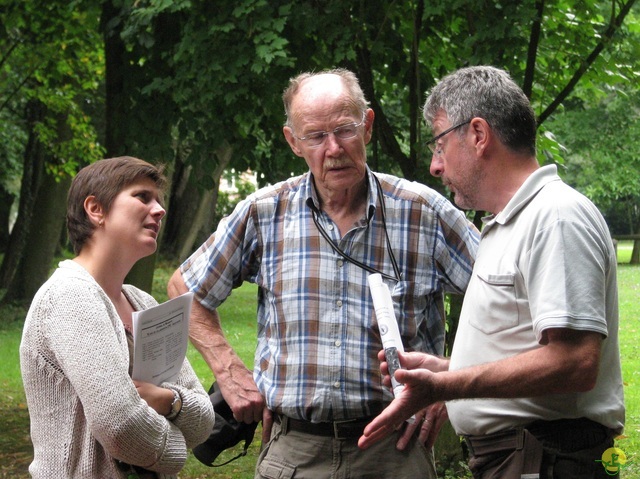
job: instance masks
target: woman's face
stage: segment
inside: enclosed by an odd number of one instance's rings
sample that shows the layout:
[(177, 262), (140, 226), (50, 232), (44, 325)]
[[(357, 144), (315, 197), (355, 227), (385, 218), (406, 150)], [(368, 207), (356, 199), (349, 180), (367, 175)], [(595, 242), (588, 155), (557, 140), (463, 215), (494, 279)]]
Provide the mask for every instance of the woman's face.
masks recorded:
[(123, 247), (130, 246), (132, 252), (139, 252), (140, 259), (155, 252), (157, 245), (157, 241), (162, 219), (166, 213), (160, 199), (160, 193), (155, 183), (150, 178), (143, 178), (124, 188), (115, 198), (104, 222), (104, 231), (115, 241)]

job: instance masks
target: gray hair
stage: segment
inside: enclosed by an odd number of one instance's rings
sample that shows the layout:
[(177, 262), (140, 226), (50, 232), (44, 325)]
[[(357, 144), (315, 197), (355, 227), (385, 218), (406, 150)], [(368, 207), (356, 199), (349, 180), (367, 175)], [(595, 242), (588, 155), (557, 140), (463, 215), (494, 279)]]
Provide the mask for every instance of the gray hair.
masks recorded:
[(536, 122), (535, 115), (528, 99), (522, 90), (512, 79), (506, 71), (488, 66), (475, 66), (460, 69), (444, 77), (430, 92), (423, 109), (424, 119), (432, 126), (434, 118), (439, 111), (443, 111), (452, 125), (456, 125), (477, 117), (485, 119), (502, 143), (514, 151), (535, 155)]
[(354, 73), (349, 70), (342, 68), (336, 68), (315, 72), (305, 72), (291, 78), (288, 86), (283, 93), (282, 97), (284, 105), (287, 126), (292, 126), (291, 119), (291, 105), (295, 96), (303, 83), (310, 78), (325, 74), (331, 74), (339, 76), (341, 78), (350, 99), (359, 112), (364, 113), (368, 107), (369, 103), (366, 99), (357, 77)]

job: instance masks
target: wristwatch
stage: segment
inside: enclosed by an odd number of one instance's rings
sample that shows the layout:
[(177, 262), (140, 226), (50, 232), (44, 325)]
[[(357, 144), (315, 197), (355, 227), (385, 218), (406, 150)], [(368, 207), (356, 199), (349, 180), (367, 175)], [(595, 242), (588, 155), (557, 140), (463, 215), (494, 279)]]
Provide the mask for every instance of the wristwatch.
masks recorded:
[(182, 408), (182, 399), (180, 393), (174, 389), (170, 389), (173, 391), (174, 397), (169, 414), (165, 416), (167, 420), (172, 420), (176, 418), (180, 412)]

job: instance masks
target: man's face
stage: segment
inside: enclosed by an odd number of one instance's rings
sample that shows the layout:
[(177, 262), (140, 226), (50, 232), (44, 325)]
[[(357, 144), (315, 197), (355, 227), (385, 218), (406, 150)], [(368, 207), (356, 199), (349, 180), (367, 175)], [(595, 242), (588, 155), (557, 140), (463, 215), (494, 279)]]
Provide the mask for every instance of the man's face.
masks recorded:
[[(435, 144), (430, 167), (430, 172), (433, 176), (442, 178), (443, 184), (454, 194), (454, 201), (461, 209), (476, 209), (479, 199), (479, 187), (483, 180), (484, 171), (479, 166), (471, 146), (467, 144), (469, 136), (464, 133), (454, 130), (439, 138)], [(434, 118), (432, 128), (435, 137), (452, 126), (444, 112), (439, 112)], [(461, 127), (466, 130), (469, 126), (465, 125)]]
[[(302, 85), (291, 105), (292, 128), (284, 127), (284, 133), (294, 153), (304, 158), (314, 177), (315, 183), (321, 194), (325, 192), (337, 192), (359, 187), (365, 179), (366, 169), (366, 144), (370, 141), (373, 121), (373, 111), (368, 109), (364, 116), (349, 98), (339, 78), (334, 75), (321, 75), (309, 79)], [(325, 131), (327, 135), (318, 135)], [(354, 133), (354, 137), (347, 137)]]

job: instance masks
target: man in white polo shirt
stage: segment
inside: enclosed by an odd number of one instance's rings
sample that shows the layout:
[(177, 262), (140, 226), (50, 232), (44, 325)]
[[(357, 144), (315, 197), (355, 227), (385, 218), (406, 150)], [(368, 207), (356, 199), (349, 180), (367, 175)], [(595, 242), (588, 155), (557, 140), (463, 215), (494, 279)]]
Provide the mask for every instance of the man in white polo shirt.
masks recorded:
[(367, 427), (359, 443), (364, 449), (389, 433), (393, 426), (428, 404), (446, 400), (449, 417), (457, 433), (464, 436), (470, 452), (470, 466), (475, 478), (611, 478), (601, 461), (607, 449), (613, 447), (613, 437), (622, 432), (625, 414), (618, 342), (618, 315), (615, 250), (603, 217), (588, 199), (561, 181), (554, 165), (539, 167), (535, 150), (536, 120), (527, 98), (505, 71), (490, 67), (469, 67), (446, 76), (430, 93), (423, 112), (436, 135), (430, 143), (433, 153), (430, 170), (453, 192), (457, 206), (491, 213), (486, 217), (471, 281), (468, 286), (450, 361), (421, 353), (404, 354), (400, 359), (407, 370), (396, 372), (395, 379), (406, 384), (404, 393)]

